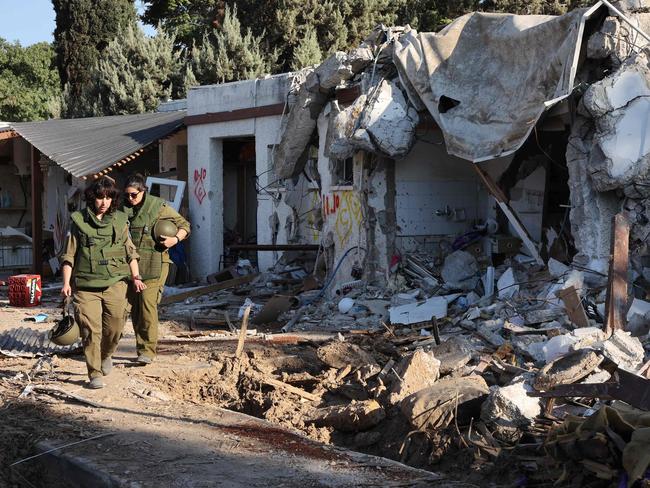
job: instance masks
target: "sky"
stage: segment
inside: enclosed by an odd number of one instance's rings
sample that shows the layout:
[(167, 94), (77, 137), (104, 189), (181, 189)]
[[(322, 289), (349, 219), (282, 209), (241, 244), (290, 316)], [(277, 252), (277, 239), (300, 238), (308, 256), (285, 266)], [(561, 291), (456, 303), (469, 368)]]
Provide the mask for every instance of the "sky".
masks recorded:
[[(39, 42), (52, 42), (55, 25), (55, 15), (51, 0), (0, 0), (0, 37), (10, 42), (19, 41), (24, 47)], [(146, 34), (152, 35), (156, 32), (152, 27), (143, 26)], [(142, 0), (136, 0), (137, 11), (142, 12)]]

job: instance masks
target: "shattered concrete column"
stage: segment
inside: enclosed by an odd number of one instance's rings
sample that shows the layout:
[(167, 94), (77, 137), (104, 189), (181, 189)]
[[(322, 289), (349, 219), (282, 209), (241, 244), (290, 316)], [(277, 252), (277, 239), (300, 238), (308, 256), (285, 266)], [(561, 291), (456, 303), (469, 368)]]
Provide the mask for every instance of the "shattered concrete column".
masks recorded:
[(382, 285), (387, 282), (389, 273), (389, 264), (395, 248), (396, 228), (395, 187), (395, 163), (390, 158), (366, 156), (364, 160), (364, 168), (361, 181), (359, 183), (361, 192), (364, 196), (367, 216), (366, 225), (368, 253), (366, 259), (366, 268), (367, 278), (375, 284)]
[(566, 158), (569, 175), (570, 200), (571, 208), (570, 212), (571, 230), (578, 253), (574, 259), (577, 264), (607, 274), (611, 240), (611, 220), (620, 207), (619, 201), (614, 192), (600, 192), (596, 190), (591, 179), (590, 158), (593, 134), (588, 120), (578, 116), (573, 127), (567, 148)]

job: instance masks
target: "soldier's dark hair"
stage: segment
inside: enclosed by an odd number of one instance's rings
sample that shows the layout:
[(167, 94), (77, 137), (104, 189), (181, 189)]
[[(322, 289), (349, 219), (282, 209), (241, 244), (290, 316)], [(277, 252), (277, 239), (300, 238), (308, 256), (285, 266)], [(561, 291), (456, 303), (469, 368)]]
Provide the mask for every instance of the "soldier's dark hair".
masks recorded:
[(142, 174), (138, 173), (133, 173), (128, 176), (124, 185), (125, 189), (129, 187), (135, 188), (139, 191), (146, 191), (149, 189), (146, 185), (146, 179)]
[(86, 205), (91, 208), (95, 209), (95, 199), (98, 199), (107, 197), (112, 199), (111, 205), (107, 213), (112, 213), (116, 210), (119, 203), (119, 192), (115, 185), (114, 179), (106, 176), (103, 176), (91, 183), (85, 191), (85, 195)]

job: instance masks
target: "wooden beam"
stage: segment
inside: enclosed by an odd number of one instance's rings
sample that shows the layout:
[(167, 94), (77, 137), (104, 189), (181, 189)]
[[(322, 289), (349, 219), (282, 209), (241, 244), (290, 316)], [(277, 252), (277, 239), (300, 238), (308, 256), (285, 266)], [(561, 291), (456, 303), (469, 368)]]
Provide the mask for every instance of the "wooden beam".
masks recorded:
[(576, 290), (572, 285), (555, 293), (563, 302), (568, 316), (572, 323), (579, 327), (588, 327), (589, 323), (586, 314)]
[(197, 288), (189, 291), (163, 297), (160, 303), (162, 305), (179, 302), (191, 297), (194, 297), (230, 288), (248, 283), (258, 276), (257, 274), (250, 274), (238, 278)]
[(19, 134), (14, 131), (10, 130), (8, 131), (6, 131), (0, 132), (0, 140), (13, 139), (11, 138), (19, 137)]
[(31, 196), (32, 200), (31, 204), (32, 212), (32, 269), (35, 274), (42, 274), (43, 270), (43, 212), (42, 205), (43, 183), (43, 176), (39, 162), (40, 152), (33, 146), (31, 146)]
[(525, 246), (539, 265), (543, 265), (544, 263), (533, 241), (522, 222), (512, 208), (508, 205), (506, 196), (503, 192), (487, 173), (480, 168), (478, 164), (473, 163), (472, 166), (490, 193), (495, 199), (501, 210), (506, 216)]
[(610, 263), (605, 310), (605, 331), (608, 338), (616, 329), (625, 330), (628, 307), (628, 288), (627, 284), (629, 261), (629, 244), (630, 224), (626, 214), (622, 212), (615, 215), (613, 219), (613, 224)]

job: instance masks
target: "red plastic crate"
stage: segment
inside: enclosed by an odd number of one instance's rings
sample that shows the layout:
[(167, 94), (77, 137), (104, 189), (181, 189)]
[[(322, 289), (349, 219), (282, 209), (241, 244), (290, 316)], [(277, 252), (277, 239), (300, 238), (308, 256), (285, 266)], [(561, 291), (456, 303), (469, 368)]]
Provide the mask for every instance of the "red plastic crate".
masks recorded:
[(22, 274), (9, 277), (9, 301), (10, 305), (22, 307), (31, 307), (39, 305), (41, 301), (42, 292), (41, 285), (41, 276), (36, 274)]

